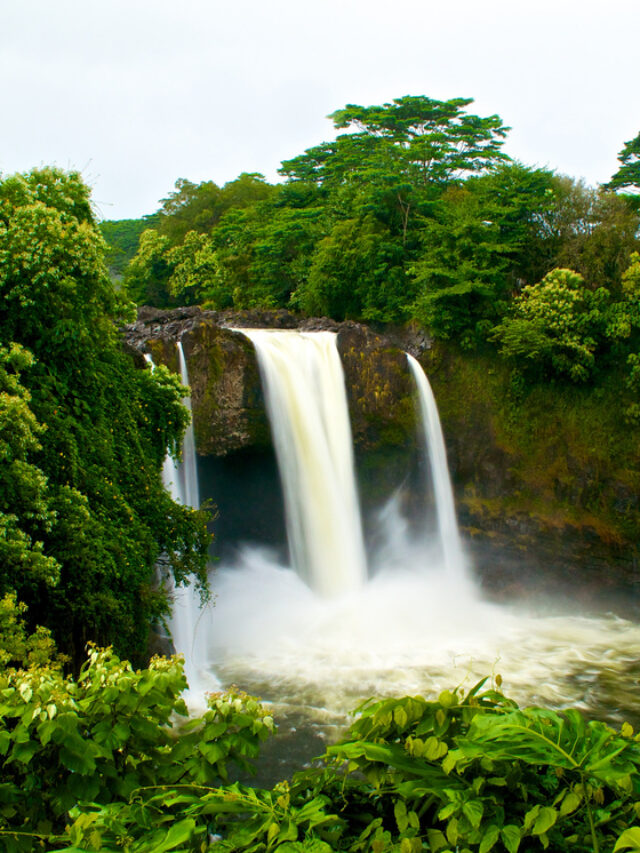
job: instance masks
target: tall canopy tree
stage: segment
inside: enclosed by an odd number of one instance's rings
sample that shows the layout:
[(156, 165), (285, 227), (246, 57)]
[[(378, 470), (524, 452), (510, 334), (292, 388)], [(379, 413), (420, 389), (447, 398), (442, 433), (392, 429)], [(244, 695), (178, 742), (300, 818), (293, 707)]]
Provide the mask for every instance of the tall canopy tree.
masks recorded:
[[(138, 368), (131, 354), (124, 350), (117, 329), (132, 309), (112, 287), (104, 263), (105, 245), (94, 220), (88, 190), (77, 174), (44, 169), (0, 181), (0, 296), (6, 309), (0, 315), (2, 417), (13, 411), (16, 433), (0, 428), (0, 509), (5, 529), (38, 571), (27, 572), (12, 564), (0, 578), (0, 594), (14, 590), (29, 607), (30, 619), (53, 628), (60, 648), (79, 660), (89, 639), (111, 644), (133, 657), (144, 653), (148, 627), (167, 607), (166, 595), (153, 586), (154, 567), (160, 554), (165, 553), (178, 583), (193, 575), (204, 586), (208, 538), (204, 514), (174, 504), (162, 486), (160, 472), (167, 447), (175, 450), (188, 417), (180, 402), (183, 390), (172, 374)], [(19, 487), (20, 497), (11, 513), (7, 494)]]
[(423, 96), (405, 96), (379, 106), (348, 105), (330, 115), (336, 128), (353, 131), (346, 135), (339, 136), (337, 140), (311, 149), (302, 156), (283, 163), (281, 172), (291, 178), (323, 182), (338, 174), (345, 179), (350, 172), (368, 168), (372, 152), (385, 150), (390, 165), (403, 172), (417, 185), (443, 185), (472, 173), (480, 172), (500, 160), (508, 159), (500, 149), (508, 130), (497, 115), (483, 118), (464, 111), (474, 100), (462, 98), (440, 101)]
[(194, 231), (200, 234), (208, 234), (217, 224), (224, 213), (230, 209), (248, 207), (271, 196), (275, 188), (266, 182), (263, 176), (257, 173), (242, 173), (239, 177), (221, 187), (217, 186), (213, 181), (207, 181), (197, 184), (182, 178), (176, 181), (175, 190), (162, 200), (162, 204), (157, 214), (157, 226), (160, 233), (167, 238), (172, 246), (181, 243), (188, 232)]

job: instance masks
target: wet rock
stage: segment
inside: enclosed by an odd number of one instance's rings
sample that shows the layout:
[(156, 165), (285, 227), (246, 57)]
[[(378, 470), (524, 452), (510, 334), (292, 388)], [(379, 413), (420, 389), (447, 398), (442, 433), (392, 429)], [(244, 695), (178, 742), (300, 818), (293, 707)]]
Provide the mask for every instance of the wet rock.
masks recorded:
[(412, 384), (404, 352), (391, 339), (355, 322), (339, 323), (329, 318), (305, 318), (285, 310), (269, 311), (205, 311), (192, 307), (165, 310), (141, 308), (136, 322), (125, 329), (127, 345), (141, 352), (150, 353), (155, 363), (162, 363), (178, 374), (179, 370), (176, 342), (182, 341), (189, 368), (195, 434), (199, 454), (223, 456), (236, 450), (267, 446), (271, 442), (258, 368), (252, 343), (235, 329), (252, 328), (300, 329), (306, 331), (331, 331), (337, 333), (352, 417), (352, 426), (355, 443), (364, 448), (378, 448), (383, 446), (412, 447), (415, 441), (415, 415)]

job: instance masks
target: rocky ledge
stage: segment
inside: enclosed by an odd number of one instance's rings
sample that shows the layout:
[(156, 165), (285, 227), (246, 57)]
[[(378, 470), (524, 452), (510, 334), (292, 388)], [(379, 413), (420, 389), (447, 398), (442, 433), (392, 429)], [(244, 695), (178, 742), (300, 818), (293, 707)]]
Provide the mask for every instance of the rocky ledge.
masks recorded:
[(344, 369), (355, 443), (360, 449), (374, 449), (389, 445), (404, 446), (414, 442), (415, 420), (411, 379), (407, 368), (405, 350), (417, 356), (430, 346), (429, 338), (415, 326), (382, 332), (355, 322), (337, 322), (327, 318), (307, 318), (285, 311), (204, 311), (196, 307), (164, 310), (142, 307), (136, 322), (125, 328), (125, 339), (128, 345), (179, 373), (177, 342), (181, 342), (188, 362), (196, 442), (199, 454), (222, 456), (238, 450), (269, 445), (270, 439), (259, 373), (253, 345), (239, 330), (243, 328), (269, 328), (335, 332)]

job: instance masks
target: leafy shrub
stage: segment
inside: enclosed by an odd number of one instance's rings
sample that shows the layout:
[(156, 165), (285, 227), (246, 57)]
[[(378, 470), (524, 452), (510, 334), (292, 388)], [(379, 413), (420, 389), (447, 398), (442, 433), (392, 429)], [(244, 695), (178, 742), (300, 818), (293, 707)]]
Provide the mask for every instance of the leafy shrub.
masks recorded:
[[(273, 731), (273, 721), (255, 700), (238, 691), (210, 697), (208, 710), (201, 716), (181, 724), (176, 721), (188, 713), (181, 695), (186, 686), (181, 659), (154, 658), (147, 669), (135, 670), (108, 650), (92, 648), (77, 680), (63, 676), (58, 668), (42, 666), (25, 670), (8, 670), (0, 676), (0, 756), (4, 767), (0, 790), (0, 849), (8, 851), (31, 851), (48, 837), (50, 843), (63, 833), (69, 812), (83, 803), (70, 839), (86, 836), (90, 845), (96, 844), (93, 811), (113, 802), (119, 804), (109, 813), (112, 821), (122, 809), (137, 819), (136, 802), (162, 791), (164, 813), (174, 822), (169, 807), (183, 785), (199, 793), (201, 786), (212, 786), (228, 780), (228, 763), (233, 762), (244, 769), (251, 769), (250, 760), (257, 755), (259, 743)], [(156, 838), (146, 822), (138, 827)], [(169, 849), (159, 845), (146, 848), (150, 850)], [(161, 835), (166, 834), (159, 821)]]
[(346, 739), (328, 749), (321, 767), (304, 771), (270, 791), (256, 790), (238, 784), (222, 787), (183, 785), (137, 789), (127, 800), (96, 808), (77, 806), (69, 836), (74, 846), (64, 850), (123, 850), (150, 853), (161, 850), (263, 851), (328, 853), (343, 850), (364, 853), (435, 851), (441, 853), (550, 851), (599, 851), (616, 850), (638, 850), (638, 828), (631, 826), (640, 816), (640, 740), (626, 723), (619, 734), (601, 722), (585, 720), (579, 712), (530, 708), (522, 710), (494, 688), (481, 693), (482, 681), (465, 696), (445, 690), (436, 702), (414, 696), (364, 703)]
[(593, 371), (599, 339), (603, 336), (608, 293), (603, 288), (593, 292), (587, 289), (581, 276), (569, 269), (554, 269), (538, 284), (526, 287), (514, 302), (512, 313), (494, 328), (493, 337), (500, 345), (501, 354), (522, 369), (533, 368), (544, 374), (559, 375), (577, 382), (586, 381)]

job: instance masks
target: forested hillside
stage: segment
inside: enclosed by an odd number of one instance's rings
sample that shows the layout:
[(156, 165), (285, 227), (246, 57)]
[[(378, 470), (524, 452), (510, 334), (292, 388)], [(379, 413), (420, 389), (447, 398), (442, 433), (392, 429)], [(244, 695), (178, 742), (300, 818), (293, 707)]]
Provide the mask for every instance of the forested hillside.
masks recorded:
[[(215, 309), (289, 308), (302, 314), (365, 321), (380, 329), (409, 323), (426, 330), (438, 344), (429, 363), (459, 479), (460, 499), (486, 519), (507, 512), (550, 525), (562, 518), (633, 551), (639, 520), (633, 499), (638, 463), (636, 432), (640, 418), (640, 292), (639, 137), (626, 143), (620, 153), (620, 168), (606, 185), (592, 188), (573, 178), (510, 160), (502, 150), (508, 131), (498, 116), (474, 116), (470, 99), (437, 100), (407, 96), (379, 106), (348, 105), (331, 116), (339, 136), (281, 164), (282, 183), (270, 186), (258, 175), (243, 175), (220, 188), (210, 181), (197, 185), (181, 179), (157, 211), (154, 228), (142, 232), (139, 249), (123, 274), (126, 288), (133, 301), (163, 307), (198, 304)], [(473, 462), (463, 450), (484, 434), (485, 446)], [(500, 463), (483, 472), (478, 459), (493, 455)], [(480, 425), (468, 404), (484, 415)]]
[(117, 328), (131, 315), (132, 306), (114, 291), (104, 264), (105, 245), (97, 228), (87, 189), (77, 174), (44, 169), (0, 181), (0, 292), (4, 306), (0, 319), (0, 594), (4, 603), (0, 616), (0, 632), (11, 659), (25, 656), (11, 640), (15, 610), (26, 604), (28, 625), (49, 627), (61, 650), (79, 667), (89, 640), (113, 645), (122, 653), (144, 660), (149, 626), (167, 612), (166, 590), (154, 583), (154, 567), (162, 553), (178, 582), (193, 574), (204, 585), (207, 537), (203, 516), (174, 503), (163, 488), (160, 473), (167, 447), (176, 450), (187, 421), (178, 381), (167, 371), (140, 370), (132, 354), (124, 350)]

